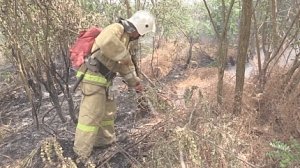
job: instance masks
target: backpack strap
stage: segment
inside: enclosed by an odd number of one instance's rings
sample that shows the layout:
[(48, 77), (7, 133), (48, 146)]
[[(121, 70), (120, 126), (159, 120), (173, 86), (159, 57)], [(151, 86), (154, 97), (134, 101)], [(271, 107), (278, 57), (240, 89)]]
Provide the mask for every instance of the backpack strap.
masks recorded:
[(100, 61), (94, 57), (93, 56), (94, 53), (100, 50), (100, 48), (97, 49), (90, 54), (90, 56), (88, 56), (85, 62), (85, 64), (88, 70), (89, 70), (95, 73), (101, 73), (106, 79), (111, 80), (116, 76), (116, 73), (114, 73), (110, 70)]
[(99, 48), (97, 48), (97, 49), (90, 53), (89, 56), (91, 56), (95, 53), (101, 49)]
[(86, 67), (83, 72), (79, 77), (79, 79), (78, 77), (72, 89), (73, 92), (75, 92), (78, 86), (83, 79), (85, 75), (85, 73), (86, 73), (88, 69)]

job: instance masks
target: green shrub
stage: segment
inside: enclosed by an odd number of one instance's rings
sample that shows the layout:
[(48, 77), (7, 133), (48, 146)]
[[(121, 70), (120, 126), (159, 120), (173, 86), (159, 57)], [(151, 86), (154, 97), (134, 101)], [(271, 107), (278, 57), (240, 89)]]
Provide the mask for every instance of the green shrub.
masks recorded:
[(278, 161), (279, 165), (280, 168), (293, 167), (297, 165), (299, 166), (300, 164), (300, 144), (297, 140), (293, 139), (286, 143), (279, 141), (274, 141), (270, 143), (270, 145), (273, 149), (273, 151), (267, 153), (267, 157), (268, 156), (277, 161)]

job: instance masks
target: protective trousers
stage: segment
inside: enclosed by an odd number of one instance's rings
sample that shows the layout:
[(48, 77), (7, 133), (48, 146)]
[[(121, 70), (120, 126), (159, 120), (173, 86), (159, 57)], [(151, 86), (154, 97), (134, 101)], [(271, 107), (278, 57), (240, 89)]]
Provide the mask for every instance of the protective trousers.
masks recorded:
[(80, 156), (85, 158), (89, 157), (94, 147), (99, 147), (110, 144), (116, 141), (114, 126), (114, 122), (116, 110), (116, 103), (112, 100), (107, 100), (106, 87), (91, 84), (87, 83), (82, 83), (81, 88), (83, 93), (83, 97), (81, 103), (78, 120), (78, 124), (76, 129), (74, 147), (74, 151)]

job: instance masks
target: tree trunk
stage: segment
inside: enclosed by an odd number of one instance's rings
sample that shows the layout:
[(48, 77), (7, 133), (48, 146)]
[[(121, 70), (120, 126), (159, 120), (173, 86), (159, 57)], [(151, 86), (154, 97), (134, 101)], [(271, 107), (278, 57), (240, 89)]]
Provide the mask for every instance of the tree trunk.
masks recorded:
[(193, 37), (190, 37), (189, 40), (189, 48), (188, 57), (185, 67), (184, 66), (185, 69), (188, 68), (189, 65), (191, 61), (192, 55), (193, 41)]
[(277, 26), (278, 28), (277, 23), (277, 0), (272, 0), (271, 10), (272, 16), (272, 20), (271, 18), (272, 22), (272, 48), (273, 50), (277, 48), (278, 44), (278, 37), (279, 39), (277, 32), (278, 31), (277, 28), (278, 30)]
[[(284, 79), (282, 84), (282, 88), (284, 91), (285, 95), (291, 94), (289, 93), (297, 86), (299, 82), (297, 82), (298, 77), (297, 76), (299, 76), (300, 68), (300, 62), (299, 57), (300, 59), (300, 53), (298, 53), (295, 58), (293, 65), (284, 76), (283, 79)], [(298, 70), (298, 75), (297, 75), (296, 71)]]
[(223, 102), (223, 83), (224, 73), (226, 66), (226, 62), (228, 49), (228, 45), (227, 32), (223, 32), (226, 33), (223, 35), (225, 35), (221, 40), (220, 38), (218, 53), (218, 75), (217, 92), (217, 102), (220, 104), (224, 103)]
[(130, 2), (127, 0), (124, 1), (126, 7), (127, 17), (127, 18), (131, 17), (132, 13), (131, 10)]
[(300, 70), (298, 67), (298, 70), (294, 75), (289, 84), (286, 88), (285, 91), (285, 95), (288, 96), (294, 91), (296, 90), (300, 83)]
[(260, 51), (260, 44), (258, 32), (258, 28), (257, 24), (256, 15), (254, 11), (253, 13), (253, 14), (254, 30), (255, 35), (256, 47), (257, 59), (258, 63), (257, 61), (258, 67), (258, 76), (259, 82), (258, 91), (261, 92), (262, 92), (263, 88), (262, 90), (262, 65)]
[(236, 79), (235, 93), (233, 111), (234, 114), (240, 114), (241, 112), (241, 108), (244, 83), (245, 71), (245, 66), (247, 54), (247, 52), (249, 44), (250, 32), (251, 26), (252, 6), (252, 0), (243, 0), (242, 3), (242, 15), (240, 28), (239, 39), (239, 47), (237, 60)]
[(137, 11), (141, 9), (141, 4), (140, 0), (136, 0), (135, 3), (137, 4), (135, 5), (136, 7), (135, 6), (136, 11)]
[(224, 73), (226, 66), (227, 57), (228, 47), (228, 37), (227, 39), (228, 26), (229, 18), (235, 1), (233, 0), (231, 0), (229, 10), (228, 8), (228, 13), (226, 13), (225, 1), (223, 0), (222, 0), (223, 12), (223, 29), (219, 39), (218, 62), (218, 75), (217, 94), (217, 102), (220, 104), (224, 103), (223, 102), (223, 83)]

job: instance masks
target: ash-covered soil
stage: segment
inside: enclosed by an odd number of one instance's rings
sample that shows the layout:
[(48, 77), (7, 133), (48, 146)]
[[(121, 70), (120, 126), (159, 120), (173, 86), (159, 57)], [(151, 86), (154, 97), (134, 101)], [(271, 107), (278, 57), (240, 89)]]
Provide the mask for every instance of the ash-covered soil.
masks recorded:
[[(46, 93), (42, 101), (42, 106), (38, 113), (39, 125), (37, 126), (32, 117), (30, 104), (27, 101), (23, 89), (19, 87), (7, 96), (1, 99), (0, 124), (0, 161), (0, 167), (88, 167), (76, 162), (76, 156), (72, 149), (74, 140), (75, 125), (69, 116), (66, 108), (62, 108), (67, 121), (64, 123), (61, 122), (55, 112)], [(131, 167), (140, 163), (136, 160), (141, 157), (144, 152), (140, 150), (142, 142), (147, 140), (145, 136), (147, 132), (152, 130), (156, 123), (145, 126), (146, 123), (156, 122), (156, 117), (140, 109), (136, 100), (139, 96), (134, 91), (129, 91), (125, 84), (121, 82), (121, 78), (117, 78), (115, 82), (120, 91), (119, 95), (117, 99), (118, 107), (116, 122), (116, 128), (117, 136), (120, 140), (115, 144), (106, 148), (94, 150), (90, 160), (92, 166), (100, 167), (107, 166), (118, 168), (123, 167)], [(81, 97), (79, 89), (73, 96), (74, 102), (78, 107)], [(59, 98), (64, 101), (63, 94)], [(59, 150), (56, 146), (60, 146), (62, 151)], [(67, 102), (64, 102), (62, 107), (68, 107), (63, 105)], [(78, 109), (75, 114), (78, 115)]]

